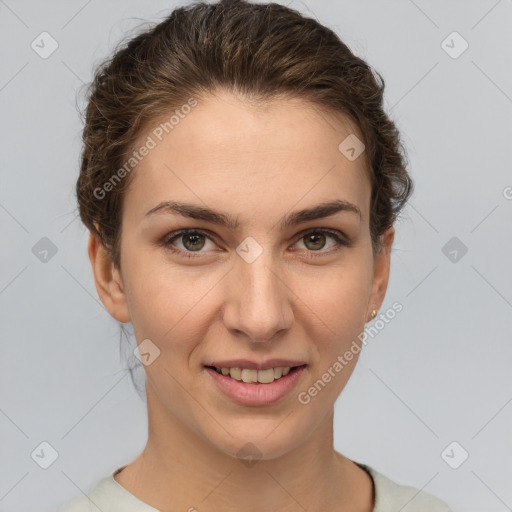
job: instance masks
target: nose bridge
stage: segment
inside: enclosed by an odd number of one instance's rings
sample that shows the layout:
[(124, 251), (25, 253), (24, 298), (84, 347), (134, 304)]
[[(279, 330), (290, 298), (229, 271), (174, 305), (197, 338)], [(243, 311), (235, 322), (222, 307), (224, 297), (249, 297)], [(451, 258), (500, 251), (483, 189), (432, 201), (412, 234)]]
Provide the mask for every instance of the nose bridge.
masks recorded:
[(232, 287), (231, 302), (226, 308), (224, 319), (228, 328), (242, 331), (253, 341), (266, 341), (271, 339), (277, 332), (290, 326), (292, 319), (288, 290), (284, 282), (284, 276), (279, 275), (279, 263), (275, 259), (270, 249), (259, 249), (249, 241), (245, 248), (242, 243), (237, 250), (241, 256), (236, 262), (232, 274)]

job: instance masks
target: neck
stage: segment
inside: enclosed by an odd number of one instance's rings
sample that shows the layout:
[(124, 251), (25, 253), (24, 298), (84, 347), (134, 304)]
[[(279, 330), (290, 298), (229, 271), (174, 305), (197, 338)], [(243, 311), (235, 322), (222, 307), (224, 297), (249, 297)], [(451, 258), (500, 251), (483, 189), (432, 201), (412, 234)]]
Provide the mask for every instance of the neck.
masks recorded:
[(333, 409), (322, 421), (306, 440), (287, 453), (272, 459), (256, 459), (251, 462), (233, 457), (221, 451), (200, 435), (186, 427), (180, 420), (162, 408), (157, 400), (148, 392), (149, 437), (145, 449), (137, 458), (115, 477), (116, 481), (141, 500), (159, 510), (198, 510), (202, 512), (224, 510), (228, 511), (243, 510), (250, 512), (265, 510), (278, 510), (286, 512), (326, 510), (356, 510), (362, 512), (371, 512), (374, 504), (373, 484), (368, 474), (333, 448)]

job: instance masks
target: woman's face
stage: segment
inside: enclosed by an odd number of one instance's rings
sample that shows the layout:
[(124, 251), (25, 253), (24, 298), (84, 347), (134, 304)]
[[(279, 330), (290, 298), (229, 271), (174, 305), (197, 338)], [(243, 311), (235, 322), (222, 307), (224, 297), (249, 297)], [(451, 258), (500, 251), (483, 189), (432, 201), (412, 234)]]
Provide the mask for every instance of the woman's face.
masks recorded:
[[(138, 344), (142, 342), (149, 407), (160, 418), (172, 418), (227, 455), (243, 454), (251, 442), (262, 459), (272, 459), (303, 443), (332, 412), (334, 403), (349, 378), (358, 358), (355, 346), (372, 309), (378, 309), (384, 297), (389, 269), (389, 247), (373, 260), (369, 228), (370, 185), (365, 169), (364, 153), (354, 160), (342, 153), (338, 146), (355, 131), (348, 121), (337, 119), (301, 100), (280, 100), (258, 108), (239, 98), (220, 92), (201, 101), (160, 141), (151, 131), (160, 124), (159, 120), (140, 136), (140, 148), (150, 135), (156, 144), (139, 163), (123, 204), (121, 256), (121, 275), (113, 268), (120, 292), (103, 301), (118, 320), (132, 323)], [(214, 363), (247, 369), (305, 365), (301, 371), (270, 383), (243, 383), (206, 367)], [(350, 203), (350, 208), (296, 217), (298, 213), (335, 201)], [(190, 205), (180, 213), (169, 208), (152, 209), (166, 202)], [(354, 357), (339, 369), (340, 359), (351, 347)], [(237, 227), (224, 225), (220, 219), (236, 221)], [(321, 379), (316, 393), (307, 391)], [(391, 229), (385, 240), (390, 246), (393, 234)], [(269, 377), (269, 372), (260, 373), (261, 381)], [(187, 229), (194, 231), (184, 235), (176, 232)], [(246, 363), (230, 362), (242, 358)], [(235, 394), (228, 394), (222, 384)]]

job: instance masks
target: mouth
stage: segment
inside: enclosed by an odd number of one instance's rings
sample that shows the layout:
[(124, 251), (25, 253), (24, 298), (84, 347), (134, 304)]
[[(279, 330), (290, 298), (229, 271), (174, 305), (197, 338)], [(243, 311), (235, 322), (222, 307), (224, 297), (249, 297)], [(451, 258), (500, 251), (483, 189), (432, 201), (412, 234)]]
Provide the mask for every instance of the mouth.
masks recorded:
[(282, 366), (272, 367), (265, 369), (258, 370), (254, 369), (237, 367), (219, 367), (211, 365), (206, 365), (205, 367), (214, 371), (219, 374), (234, 380), (248, 384), (270, 384), (296, 372), (306, 367), (306, 363), (301, 365), (293, 366)]
[(294, 366), (273, 366), (261, 369), (208, 365), (204, 365), (204, 370), (218, 390), (226, 397), (240, 405), (247, 406), (267, 406), (279, 402), (289, 396), (293, 390), (298, 384), (308, 364), (302, 364)]

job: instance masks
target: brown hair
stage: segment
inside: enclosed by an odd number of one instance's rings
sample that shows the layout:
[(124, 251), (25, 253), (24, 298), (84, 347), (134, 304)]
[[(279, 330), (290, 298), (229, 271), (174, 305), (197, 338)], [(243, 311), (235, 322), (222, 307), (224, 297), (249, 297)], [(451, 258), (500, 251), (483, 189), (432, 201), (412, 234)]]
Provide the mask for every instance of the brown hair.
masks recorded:
[[(161, 22), (130, 40), (98, 67), (88, 91), (80, 174), (76, 186), (80, 217), (87, 228), (101, 240), (116, 267), (120, 269), (120, 241), (123, 193), (129, 185), (133, 173), (121, 172), (144, 126), (196, 98), (219, 89), (240, 93), (250, 101), (261, 102), (283, 96), (307, 99), (327, 112), (344, 114), (357, 124), (365, 145), (365, 156), (372, 188), (370, 208), (370, 230), (374, 255), (380, 247), (379, 236), (391, 226), (412, 192), (413, 184), (406, 170), (406, 156), (395, 125), (383, 110), (384, 79), (362, 59), (354, 55), (332, 30), (290, 8), (275, 3), (254, 4), (244, 0), (222, 0), (214, 4), (199, 2), (177, 8)], [(113, 184), (112, 177), (124, 177)]]

